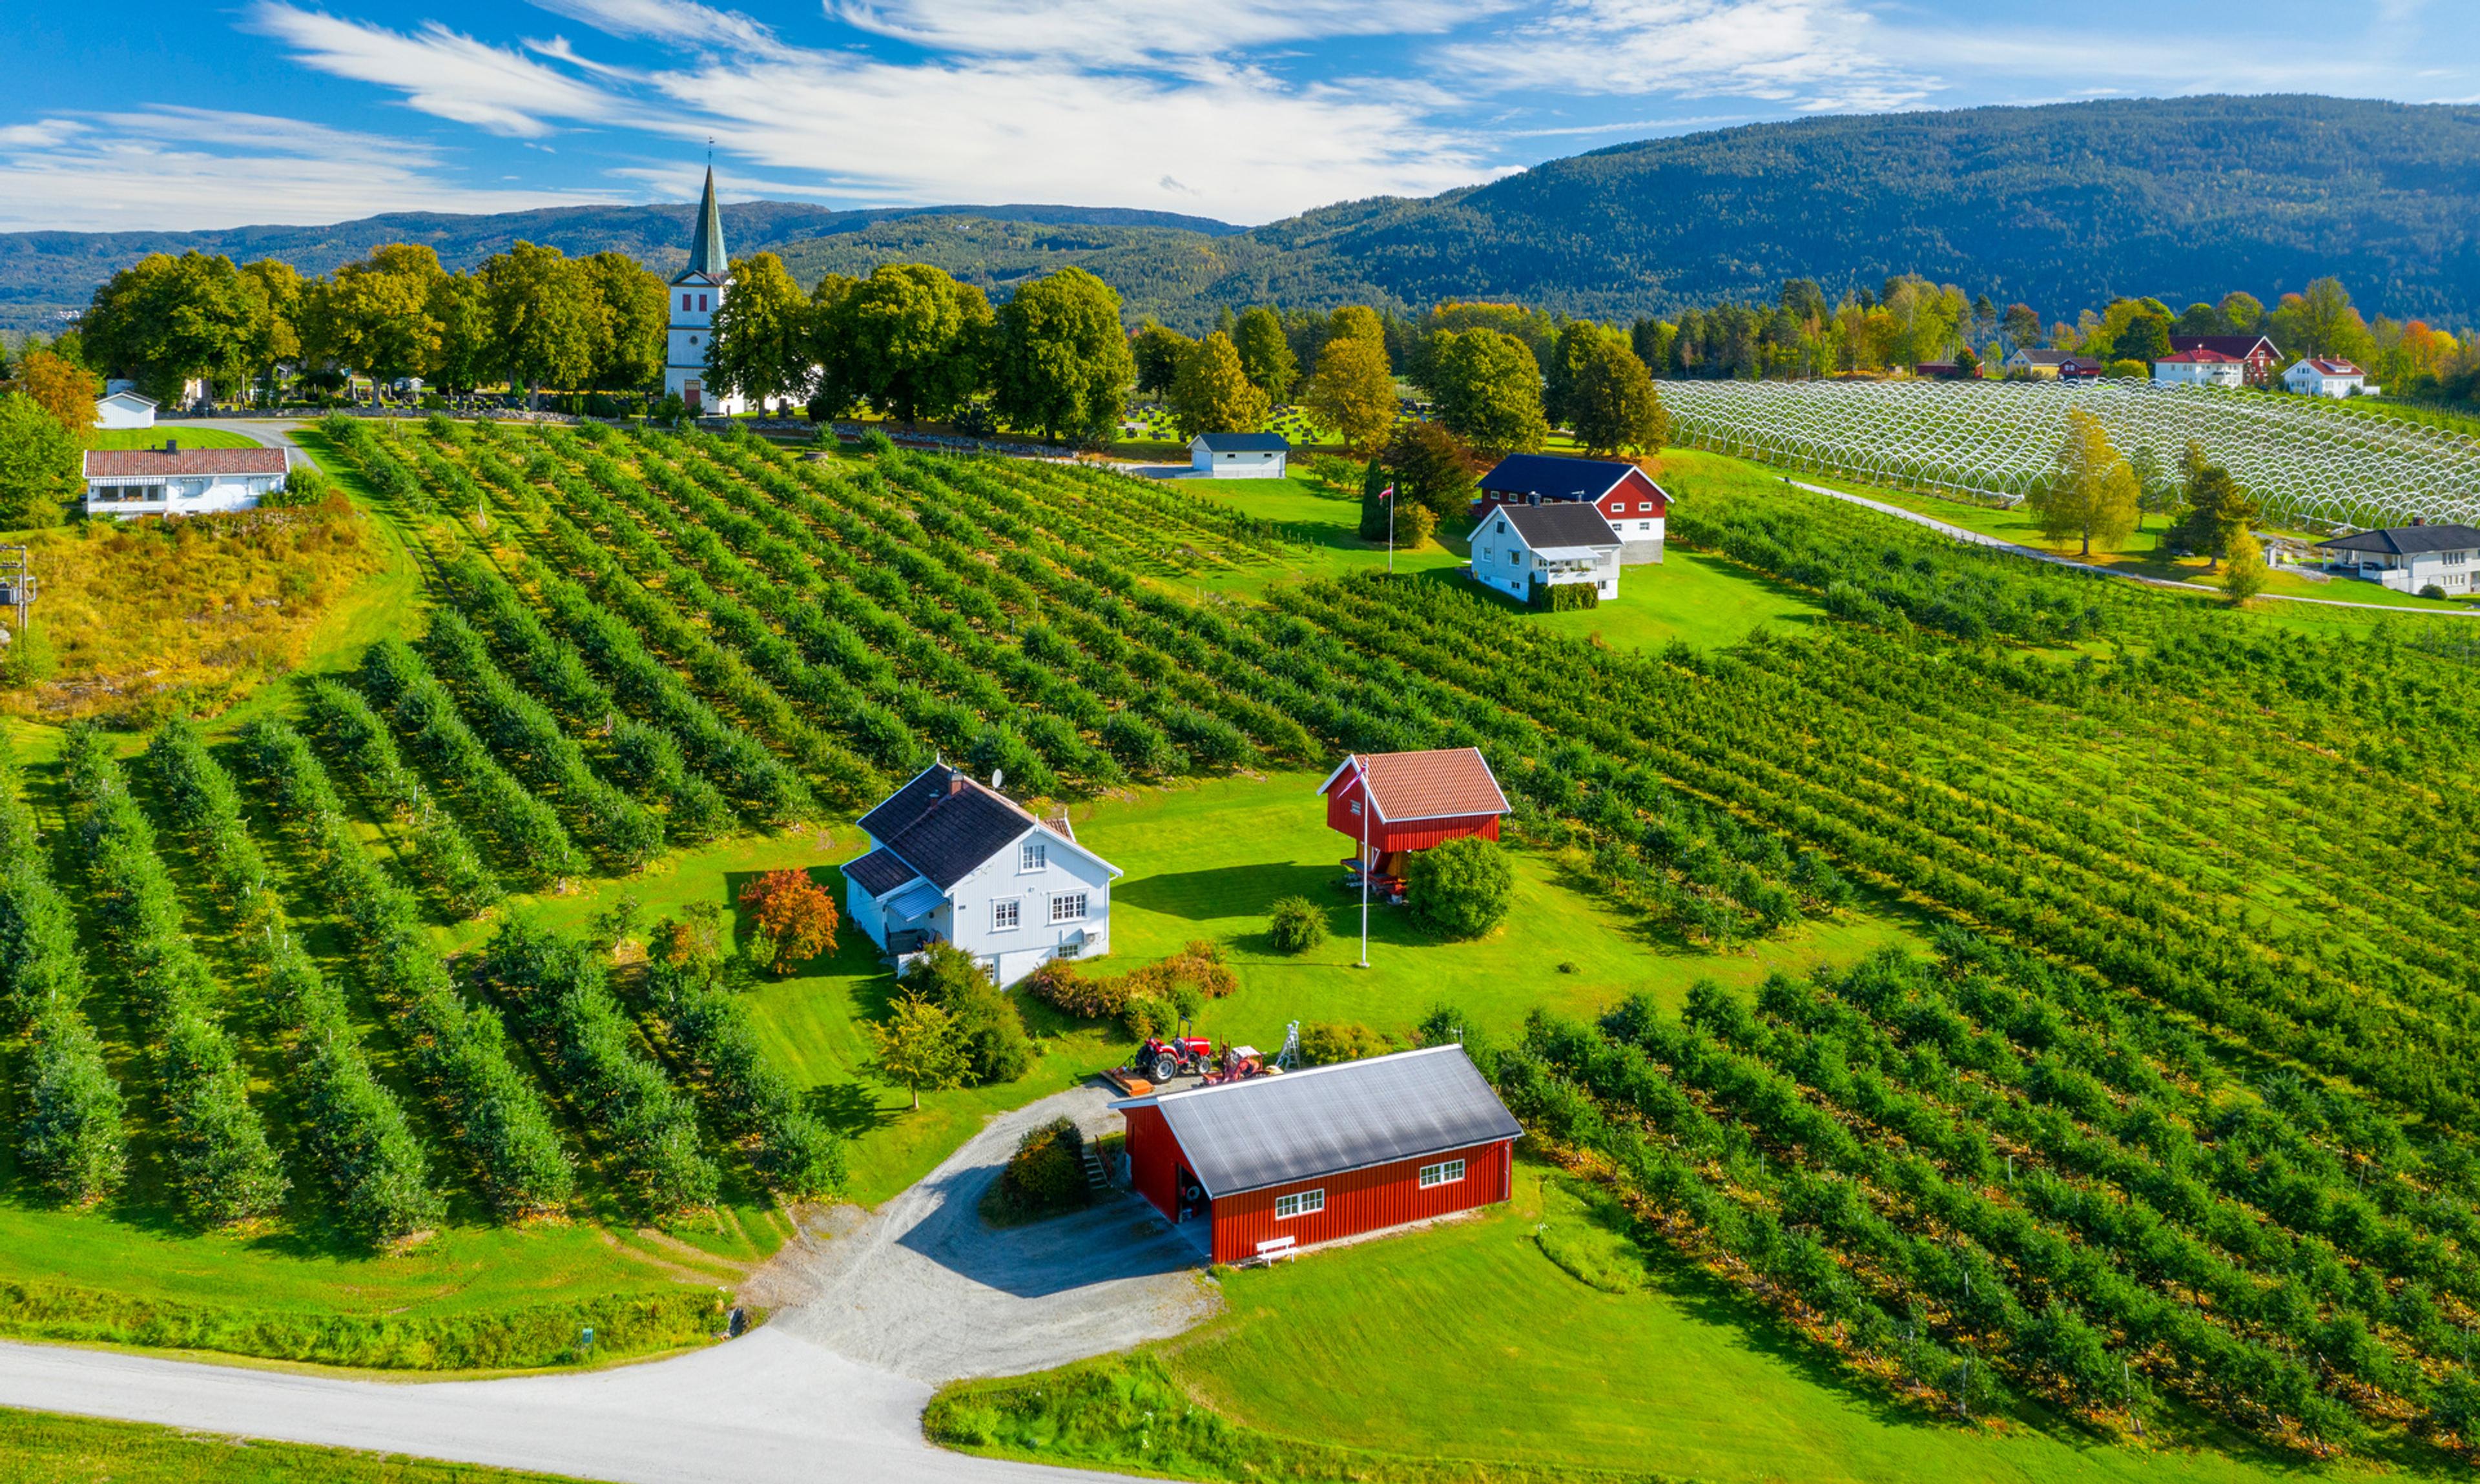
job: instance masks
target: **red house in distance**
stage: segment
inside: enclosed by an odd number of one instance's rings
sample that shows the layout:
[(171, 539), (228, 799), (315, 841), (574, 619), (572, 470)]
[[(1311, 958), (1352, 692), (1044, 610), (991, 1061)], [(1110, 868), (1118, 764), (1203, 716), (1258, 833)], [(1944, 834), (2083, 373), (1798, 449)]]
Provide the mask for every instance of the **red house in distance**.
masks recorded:
[(1328, 802), (1328, 823), (1354, 843), (1350, 863), (1356, 871), (1365, 866), (1380, 878), (1399, 878), (1405, 855), (1469, 834), (1496, 841), (1509, 805), (1483, 755), (1475, 748), (1348, 755), (1320, 787)]
[(1124, 1118), (1132, 1187), (1174, 1222), (1207, 1222), (1211, 1261), (1230, 1265), (1502, 1202), (1511, 1194), (1511, 1141), (1523, 1132), (1459, 1045), (1444, 1045), (1272, 1076), (1140, 1096), (1111, 1104)]

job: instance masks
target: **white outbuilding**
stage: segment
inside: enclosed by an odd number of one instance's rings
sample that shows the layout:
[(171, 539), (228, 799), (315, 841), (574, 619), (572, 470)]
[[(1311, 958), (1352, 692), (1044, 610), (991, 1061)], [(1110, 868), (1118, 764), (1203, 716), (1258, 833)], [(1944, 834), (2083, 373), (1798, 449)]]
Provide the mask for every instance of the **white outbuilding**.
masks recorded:
[(225, 513), (254, 508), (265, 495), (282, 488), (289, 467), (287, 449), (279, 448), (181, 449), (174, 438), (157, 448), (90, 450), (83, 454), (87, 515), (116, 518)]
[(96, 401), (93, 426), (99, 429), (146, 429), (154, 426), (159, 403), (130, 388), (112, 392)]
[(2244, 386), (2248, 365), (2245, 360), (2209, 348), (2200, 347), (2164, 356), (2153, 364), (2153, 380), (2157, 385), (2173, 386), (2185, 385), (2235, 388)]
[(1290, 445), (1279, 433), (1203, 433), (1191, 441), (1192, 468), (1199, 473), (1217, 478), (1284, 477)]
[(2376, 395), (2380, 389), (2366, 385), (2364, 371), (2353, 363), (2332, 357), (2304, 357), (2284, 372), (2283, 380), (2291, 392), (2306, 395), (2339, 398), (2363, 395)]

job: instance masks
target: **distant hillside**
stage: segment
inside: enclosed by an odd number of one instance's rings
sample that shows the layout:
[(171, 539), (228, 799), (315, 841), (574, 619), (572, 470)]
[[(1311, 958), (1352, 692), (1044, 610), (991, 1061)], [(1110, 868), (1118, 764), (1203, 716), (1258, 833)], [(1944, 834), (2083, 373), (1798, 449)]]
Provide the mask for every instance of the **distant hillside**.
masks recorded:
[[(56, 322), (56, 311), (83, 309), (97, 283), (149, 252), (199, 250), (245, 261), (271, 255), (319, 275), (390, 242), (430, 244), (451, 269), (466, 269), (521, 240), (555, 245), (573, 255), (617, 249), (668, 273), (685, 262), (693, 206), (682, 205), (570, 207), (491, 215), (393, 214), (325, 226), (257, 226), (217, 231), (97, 233), (30, 232), (0, 234), (0, 330), (46, 329)], [(796, 243), (821, 252), (839, 237), (917, 217), (1073, 228), (1080, 242), (1097, 237), (1112, 243), (1164, 236), (1202, 240), (1238, 233), (1239, 228), (1208, 218), (1137, 210), (1037, 205), (969, 206), (839, 211), (803, 203), (758, 202), (724, 206), (727, 243), (735, 253), (784, 249)]]
[[(929, 260), (994, 290), (1073, 262), (1120, 288), (1131, 312), (1195, 329), (1227, 303), (1427, 305), (1444, 297), (1498, 297), (1613, 319), (1771, 294), (1785, 277), (1814, 276), (1833, 294), (1913, 269), (2064, 319), (2120, 294), (2157, 295), (2175, 306), (2242, 288), (2267, 298), (2334, 272), (2368, 310), (2466, 327), (2480, 320), (2480, 108), (2273, 96), (2142, 100), (1806, 119), (1638, 142), (1546, 164), (1509, 178), (1423, 200), (1381, 198), (1330, 206), (1250, 231), (1167, 214), (1047, 207), (947, 208), (845, 213), (776, 202), (725, 208), (733, 250), (775, 249), (806, 279), (891, 260)], [(99, 278), (147, 248), (196, 245), (244, 257), (271, 253), (317, 272), (393, 239), (430, 242), (460, 267), (523, 237), (579, 252), (617, 247), (665, 269), (683, 259), (687, 207), (581, 208), (486, 217), (398, 216), (326, 228), (263, 228), (222, 233), (0, 235), (0, 327), (83, 303)]]

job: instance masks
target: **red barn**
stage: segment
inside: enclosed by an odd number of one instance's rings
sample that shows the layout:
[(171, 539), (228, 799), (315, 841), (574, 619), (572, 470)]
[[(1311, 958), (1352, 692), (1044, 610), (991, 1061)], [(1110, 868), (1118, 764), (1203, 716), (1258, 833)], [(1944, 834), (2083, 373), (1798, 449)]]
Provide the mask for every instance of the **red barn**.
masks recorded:
[(1124, 1114), (1132, 1186), (1171, 1220), (1209, 1223), (1211, 1261), (1227, 1264), (1382, 1230), (1509, 1199), (1512, 1142), (1523, 1132), (1459, 1045), (1446, 1045), (1282, 1074), (1137, 1097), (1111, 1105)]
[(1511, 808), (1483, 755), (1475, 747), (1413, 752), (1349, 755), (1320, 787), (1328, 802), (1328, 824), (1354, 842), (1356, 863), (1366, 863), (1382, 876), (1400, 876), (1404, 855), (1470, 834), (1496, 841), (1500, 820)]
[(1593, 503), (1622, 541), (1619, 558), (1622, 566), (1662, 562), (1668, 496), (1641, 468), (1630, 462), (1543, 454), (1512, 454), (1503, 459), (1481, 478), (1470, 513), (1476, 524), (1501, 504)]

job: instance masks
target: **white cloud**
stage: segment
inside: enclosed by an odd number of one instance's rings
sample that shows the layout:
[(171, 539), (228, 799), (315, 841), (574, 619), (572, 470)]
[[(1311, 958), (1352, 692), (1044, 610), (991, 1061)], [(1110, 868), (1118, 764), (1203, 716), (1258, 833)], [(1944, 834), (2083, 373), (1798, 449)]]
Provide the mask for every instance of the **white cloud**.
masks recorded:
[(553, 132), (554, 120), (599, 121), (612, 117), (612, 99), (605, 92), (506, 48), (490, 45), (431, 21), (409, 35), (266, 0), (251, 13), (254, 26), (294, 47), (297, 60), (319, 70), (400, 90), (409, 105), (425, 113), (503, 135), (534, 138)]
[(39, 149), (59, 146), (83, 129), (83, 125), (73, 120), (58, 118), (46, 118), (36, 122), (0, 127), (0, 149)]
[(936, 50), (972, 55), (1073, 59), (1087, 64), (1124, 64), (1160, 57), (1226, 57), (1283, 42), (1442, 33), (1476, 17), (1508, 8), (1513, 0), (1230, 0), (1213, 5), (1148, 0), (1062, 0), (1041, 5), (1013, 0), (825, 0), (831, 13), (852, 25)]
[(771, 51), (779, 48), (772, 32), (764, 25), (736, 12), (721, 11), (685, 0), (530, 0), (537, 8), (580, 21), (613, 36), (745, 51)]
[(323, 223), (396, 211), (498, 212), (597, 199), (596, 193), (469, 189), (441, 180), (434, 152), (421, 144), (278, 117), (193, 108), (163, 106), (64, 121), (44, 140), (28, 139), (18, 130), (0, 130), (0, 230), (207, 229), (246, 225)]
[(1485, 43), (1460, 42), (1441, 48), (1441, 59), (1452, 71), (1482, 87), (1544, 89), (1572, 93), (1745, 96), (1806, 111), (1896, 109), (1918, 103), (1937, 88), (1937, 81), (1884, 59), (1872, 44), (1872, 16), (1849, 0), (1560, 0), (1549, 11)]

